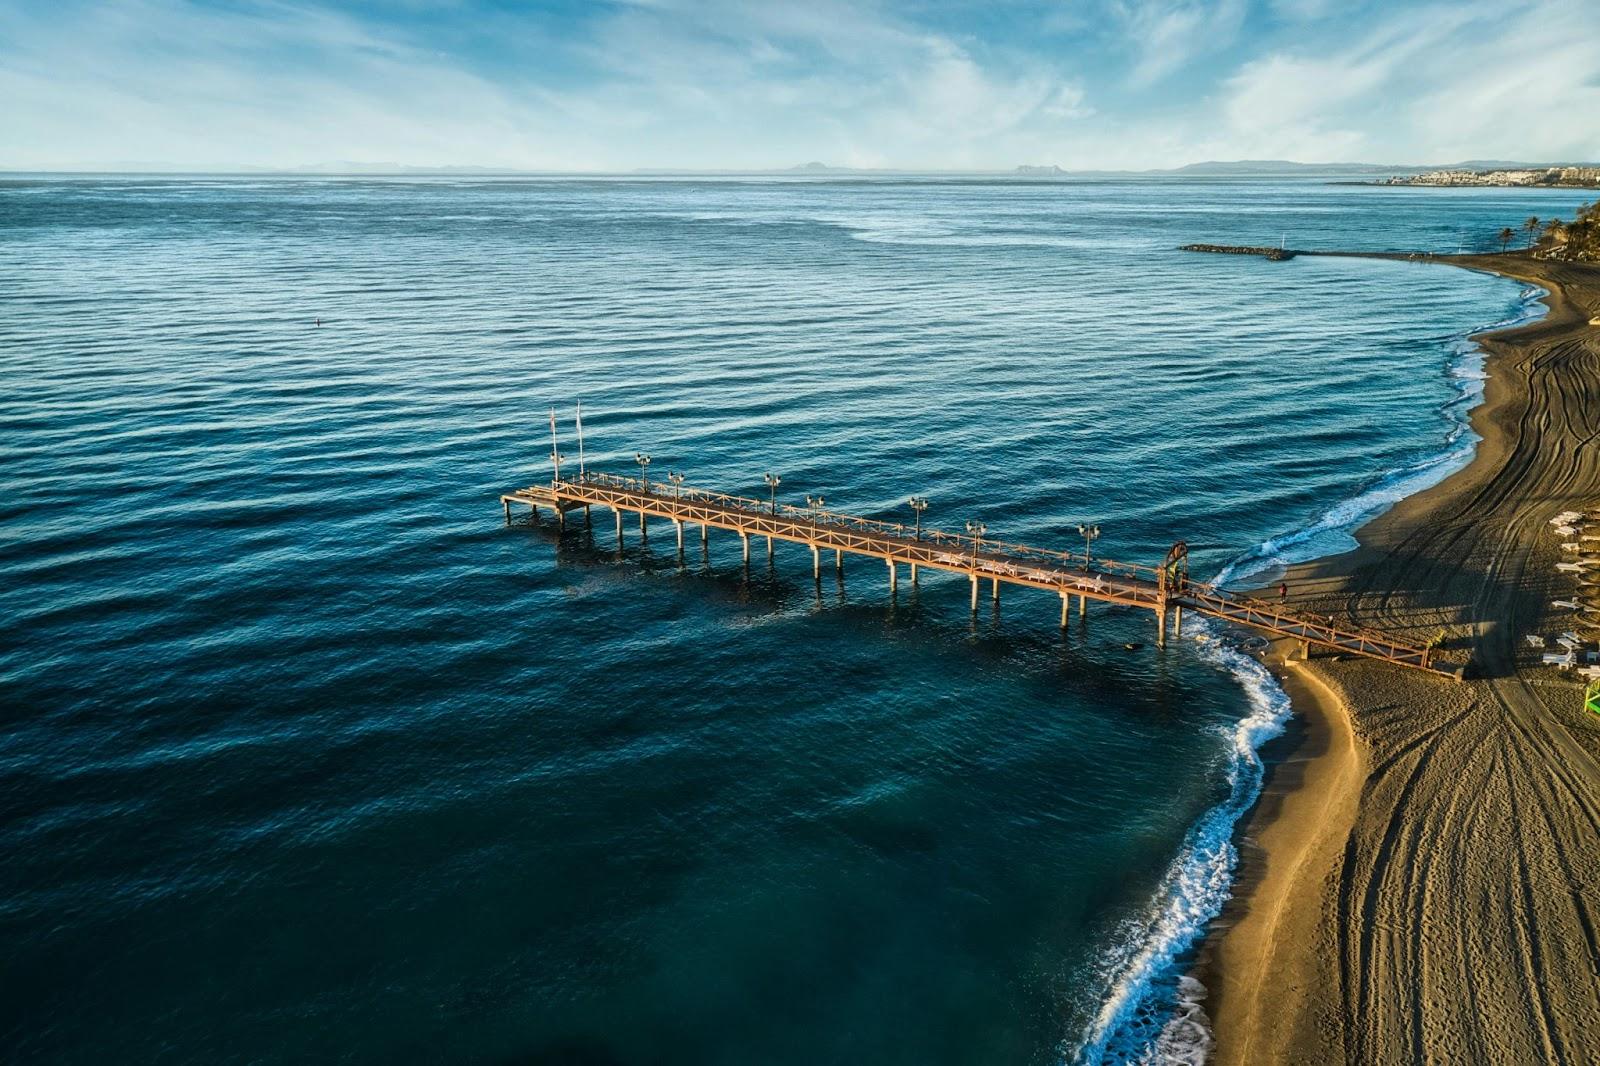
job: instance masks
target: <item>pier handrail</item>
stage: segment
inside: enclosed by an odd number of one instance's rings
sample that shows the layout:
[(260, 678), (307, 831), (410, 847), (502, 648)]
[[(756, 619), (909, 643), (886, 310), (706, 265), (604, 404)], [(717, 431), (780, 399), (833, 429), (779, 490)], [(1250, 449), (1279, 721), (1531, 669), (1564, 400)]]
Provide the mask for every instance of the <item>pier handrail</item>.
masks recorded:
[[(906, 523), (874, 519), (832, 511), (780, 504), (774, 513), (770, 501), (685, 486), (676, 486), (672, 492), (658, 491), (659, 486), (652, 482), (647, 488), (640, 478), (587, 470), (582, 480), (562, 478), (557, 484), (575, 488), (587, 484), (619, 489), (655, 502), (697, 502), (717, 505), (757, 517), (776, 515), (819, 525), (849, 528), (871, 534), (915, 541)], [(1085, 568), (1085, 553), (1042, 548), (993, 538), (975, 538), (970, 535), (923, 527), (920, 542), (952, 546), (969, 553), (975, 550), (995, 556), (1024, 557), (1108, 575), (1154, 580), (1160, 572), (1158, 567), (1094, 557)]]
[(677, 521), (681, 548), (683, 523), (713, 524), (749, 536), (780, 538), (810, 544), (814, 554), (823, 549), (875, 556), (896, 563), (926, 566), (968, 574), (974, 583), (973, 604), (976, 610), (978, 579), (1004, 582), (1057, 591), (1063, 598), (1063, 626), (1068, 596), (1152, 609), (1158, 615), (1158, 634), (1164, 642), (1166, 612), (1175, 607), (1332, 649), (1431, 670), (1432, 645), (1416, 645), (1374, 630), (1353, 626), (1208, 584), (1190, 581), (1184, 568), (1149, 566), (926, 528), (918, 535), (904, 523), (851, 515), (818, 507), (804, 507), (673, 484), (671, 488), (641, 479), (585, 470), (578, 478), (560, 478), (501, 497), (507, 505), (514, 500), (534, 506), (551, 506), (558, 512), (593, 505), (608, 507), (620, 514), (624, 509)]

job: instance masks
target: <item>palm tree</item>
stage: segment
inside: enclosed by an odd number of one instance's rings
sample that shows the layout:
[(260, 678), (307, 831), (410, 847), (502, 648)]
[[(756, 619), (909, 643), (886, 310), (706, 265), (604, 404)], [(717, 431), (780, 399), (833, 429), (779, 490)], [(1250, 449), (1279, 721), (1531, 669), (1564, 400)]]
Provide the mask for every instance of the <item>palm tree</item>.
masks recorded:
[(1528, 233), (1528, 247), (1530, 251), (1533, 246), (1534, 235), (1537, 231), (1540, 225), (1540, 221), (1536, 216), (1531, 216), (1523, 222), (1523, 227)]
[(1498, 236), (1502, 243), (1502, 252), (1506, 251), (1510, 241), (1514, 238), (1515, 234), (1513, 230), (1509, 227), (1505, 227), (1500, 232)]

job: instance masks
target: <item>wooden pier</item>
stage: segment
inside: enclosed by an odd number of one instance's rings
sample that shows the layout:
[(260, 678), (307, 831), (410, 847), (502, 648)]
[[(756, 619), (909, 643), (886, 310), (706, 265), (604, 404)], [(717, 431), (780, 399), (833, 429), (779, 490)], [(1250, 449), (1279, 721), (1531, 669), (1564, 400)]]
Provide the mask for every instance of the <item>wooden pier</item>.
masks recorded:
[(557, 477), (551, 482), (501, 495), (506, 521), (511, 522), (513, 505), (530, 507), (535, 521), (541, 508), (548, 509), (562, 526), (572, 511), (602, 508), (612, 513), (620, 547), (625, 537), (624, 515), (635, 515), (643, 533), (651, 518), (672, 523), (681, 553), (687, 527), (697, 527), (703, 544), (713, 528), (738, 534), (748, 564), (751, 537), (764, 539), (769, 559), (776, 540), (802, 544), (811, 549), (814, 577), (821, 579), (822, 553), (832, 551), (834, 567), (842, 567), (845, 553), (884, 561), (890, 590), (896, 590), (902, 565), (914, 583), (923, 568), (966, 575), (971, 585), (971, 609), (977, 611), (983, 582), (989, 582), (989, 596), (998, 601), (1002, 584), (1047, 591), (1060, 597), (1060, 625), (1067, 627), (1073, 596), (1081, 616), (1091, 601), (1151, 610), (1156, 616), (1158, 643), (1164, 646), (1169, 628), (1177, 635), (1186, 610), (1300, 642), (1304, 655), (1313, 647), (1434, 671), (1429, 649), (1376, 632), (1338, 626), (1331, 621), (1189, 580), (1186, 545), (1175, 544), (1160, 567), (1093, 558), (1086, 552), (1058, 551), (988, 539), (979, 526), (977, 535), (963, 535), (777, 502), (731, 495), (584, 470), (577, 479)]

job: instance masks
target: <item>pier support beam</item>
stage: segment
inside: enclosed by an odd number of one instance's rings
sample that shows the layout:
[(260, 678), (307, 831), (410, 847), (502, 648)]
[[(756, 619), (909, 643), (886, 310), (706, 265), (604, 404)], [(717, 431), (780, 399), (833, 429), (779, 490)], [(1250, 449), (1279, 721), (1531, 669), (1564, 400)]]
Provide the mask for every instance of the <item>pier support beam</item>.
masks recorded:
[(971, 609), (974, 614), (978, 609), (979, 583), (979, 579), (975, 573), (970, 575), (971, 591)]
[(674, 519), (674, 523), (676, 527), (677, 547), (680, 556), (684, 553), (684, 534), (683, 521)]
[(1061, 602), (1060, 628), (1064, 630), (1068, 629), (1069, 621), (1070, 595), (1066, 593), (1061, 593)]
[(747, 568), (750, 560), (749, 534), (741, 532), (740, 534), (742, 545), (743, 562)]
[(623, 546), (624, 541), (623, 524), (623, 512), (619, 509), (614, 509), (614, 513), (616, 524), (617, 545), (620, 550)]
[(511, 520), (510, 513), (510, 500), (503, 499), (502, 501), (504, 509), (505, 518), (505, 522), (508, 526)]
[(1158, 631), (1157, 634), (1157, 646), (1164, 648), (1166, 643), (1167, 611), (1165, 604), (1161, 604), (1156, 610)]
[(815, 580), (820, 580), (820, 553), (819, 549), (816, 545), (812, 545), (811, 550), (813, 557), (813, 575)]
[(1079, 612), (1080, 618), (1086, 617), (1086, 596), (1080, 594), (1078, 598), (1079, 606)]
[(887, 562), (889, 574), (889, 586), (892, 597), (897, 592), (897, 568), (895, 563), (891, 558)]
[(642, 538), (647, 536), (647, 523), (645, 511), (640, 510), (639, 515), (639, 524)]
[(918, 567), (916, 563), (912, 563), (910, 566), (910, 576), (912, 584), (915, 585), (918, 583)]
[(842, 559), (843, 555), (842, 550), (835, 549), (835, 568), (838, 573), (842, 574), (843, 568), (843, 564)]
[(592, 524), (591, 520), (590, 505), (585, 504), (583, 509), (585, 518), (585, 527), (589, 528)]
[(991, 580), (992, 586), (992, 598), (994, 602), (998, 603), (1000, 599), (1000, 583), (997, 578)]
[(1181, 630), (1183, 618), (1183, 609), (1180, 605), (1174, 608), (1174, 619), (1173, 634), (1174, 638), (1181, 638)]
[(701, 523), (700, 528), (702, 544), (703, 546), (708, 544), (709, 532), (709, 528), (705, 523)]
[(767, 551), (767, 555), (769, 562), (773, 559), (774, 551), (774, 544), (773, 537), (767, 536), (766, 541)]

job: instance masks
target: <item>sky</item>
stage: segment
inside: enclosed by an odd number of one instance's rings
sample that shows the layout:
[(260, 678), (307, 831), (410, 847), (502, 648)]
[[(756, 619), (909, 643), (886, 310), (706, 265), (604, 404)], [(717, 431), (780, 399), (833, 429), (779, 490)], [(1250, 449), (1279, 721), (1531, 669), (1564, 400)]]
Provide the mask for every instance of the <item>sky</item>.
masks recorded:
[(382, 3), (241, 0), (0, 0), (0, 169), (295, 167), (345, 162), (588, 171), (646, 168), (764, 169), (806, 164), (914, 169), (1010, 169), (1020, 164), (1138, 170), (1233, 158), (1427, 165), (1473, 159), (1600, 160), (1600, 0), (793, 0), (392, 0)]

